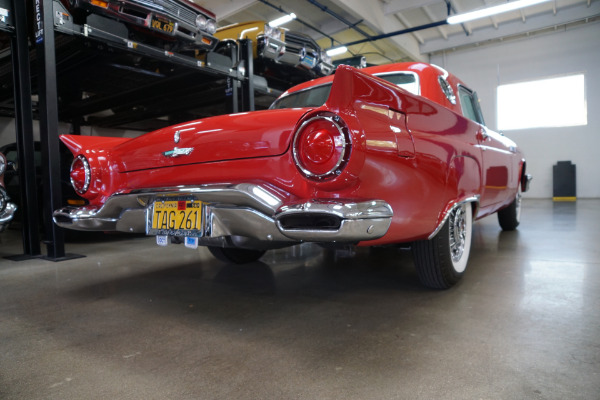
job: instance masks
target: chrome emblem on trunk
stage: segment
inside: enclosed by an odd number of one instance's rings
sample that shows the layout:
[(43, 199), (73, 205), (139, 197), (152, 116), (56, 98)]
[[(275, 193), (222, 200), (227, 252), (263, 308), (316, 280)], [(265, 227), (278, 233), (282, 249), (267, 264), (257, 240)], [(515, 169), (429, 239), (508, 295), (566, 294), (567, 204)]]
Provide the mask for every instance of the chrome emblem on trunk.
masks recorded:
[(178, 148), (176, 147), (172, 150), (170, 150), (162, 153), (164, 156), (172, 158), (182, 156), (186, 156), (190, 154), (195, 149), (193, 148)]

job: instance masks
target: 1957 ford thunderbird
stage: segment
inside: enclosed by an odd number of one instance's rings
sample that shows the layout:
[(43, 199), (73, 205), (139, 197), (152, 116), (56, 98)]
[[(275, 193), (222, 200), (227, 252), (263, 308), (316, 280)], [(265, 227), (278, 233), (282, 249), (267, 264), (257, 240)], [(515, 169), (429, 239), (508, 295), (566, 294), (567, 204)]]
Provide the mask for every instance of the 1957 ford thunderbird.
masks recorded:
[(268, 110), (211, 117), (154, 131), (134, 139), (102, 137), (60, 136), (75, 156), (70, 175), (75, 190), (90, 202), (87, 206), (56, 209), (53, 220), (61, 227), (82, 230), (141, 232), (156, 236), (159, 244), (171, 236), (184, 238), (187, 246), (207, 246), (214, 256), (239, 264), (256, 260), (267, 250), (307, 242), (335, 245), (375, 246), (410, 243), (421, 283), (433, 288), (449, 288), (463, 276), (470, 252), (473, 220), (496, 212), (502, 229), (513, 230), (519, 225), (521, 192), (526, 191), (531, 178), (526, 172), (525, 159), (513, 141), (485, 127), (476, 94), (453, 75), (436, 66), (420, 63), (399, 63), (359, 70), (341, 65), (333, 75), (299, 85), (282, 94)]

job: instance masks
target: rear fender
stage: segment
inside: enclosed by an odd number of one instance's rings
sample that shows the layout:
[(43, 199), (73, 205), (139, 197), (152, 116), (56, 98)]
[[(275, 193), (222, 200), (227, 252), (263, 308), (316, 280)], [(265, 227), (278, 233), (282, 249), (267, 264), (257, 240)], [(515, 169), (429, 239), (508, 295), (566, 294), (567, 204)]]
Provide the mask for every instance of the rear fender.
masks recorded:
[(86, 193), (80, 195), (85, 198), (93, 205), (101, 204), (111, 195), (116, 184), (115, 180), (118, 179), (118, 174), (113, 174), (109, 168), (110, 162), (110, 150), (116, 146), (132, 139), (124, 138), (102, 137), (72, 135), (62, 135), (60, 138), (74, 156), (83, 155), (87, 160), (89, 164), (91, 172), (90, 185)]
[(130, 140), (131, 139), (125, 138), (104, 137), (92, 136), (70, 135), (60, 135), (61, 140), (73, 154), (75, 156), (82, 153), (88, 149), (96, 149), (109, 150), (120, 144)]
[(468, 202), (472, 203), (473, 218), (476, 219), (479, 208), (479, 201), (481, 190), (481, 167), (477, 160), (471, 157), (465, 156), (455, 156), (450, 163), (446, 185), (446, 197), (449, 199), (437, 219), (434, 232), (429, 237), (429, 239), (433, 238), (443, 226), (452, 210), (461, 205)]

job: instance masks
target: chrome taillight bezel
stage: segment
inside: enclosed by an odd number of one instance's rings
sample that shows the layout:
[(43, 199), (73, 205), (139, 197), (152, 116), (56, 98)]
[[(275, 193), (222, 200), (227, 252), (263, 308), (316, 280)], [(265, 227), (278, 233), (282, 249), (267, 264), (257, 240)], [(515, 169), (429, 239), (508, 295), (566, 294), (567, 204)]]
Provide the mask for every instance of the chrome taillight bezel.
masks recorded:
[(82, 188), (78, 188), (78, 184), (77, 186), (70, 172), (70, 181), (73, 187), (77, 194), (83, 194), (87, 192), (89, 188), (91, 180), (91, 169), (88, 161), (86, 157), (82, 155), (78, 155), (72, 162), (70, 171), (71, 173), (76, 162), (80, 161), (83, 165), (84, 171), (84, 184)]
[[(292, 151), (294, 162), (301, 173), (308, 178), (319, 181), (331, 180), (337, 177), (341, 174), (348, 162), (352, 146), (351, 136), (348, 128), (345, 122), (336, 114), (328, 112), (321, 112), (306, 118), (295, 132), (292, 144)], [(299, 152), (299, 142), (305, 129), (313, 122), (323, 120), (330, 122), (338, 131), (341, 142), (340, 146), (341, 150), (338, 158), (334, 165), (327, 171), (323, 173), (317, 173), (309, 169), (302, 161)]]

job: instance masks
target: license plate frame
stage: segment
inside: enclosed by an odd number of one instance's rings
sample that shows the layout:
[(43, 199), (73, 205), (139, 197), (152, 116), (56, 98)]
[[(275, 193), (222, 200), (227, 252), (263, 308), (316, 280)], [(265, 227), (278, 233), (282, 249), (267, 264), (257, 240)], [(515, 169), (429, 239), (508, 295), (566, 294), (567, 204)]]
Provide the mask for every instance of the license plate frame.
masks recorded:
[(174, 36), (175, 34), (176, 23), (175, 22), (163, 17), (155, 15), (151, 15), (150, 20), (149, 27), (154, 30), (170, 36)]
[(204, 225), (206, 210), (206, 203), (189, 197), (165, 197), (163, 198), (156, 198), (148, 208), (147, 213), (147, 220), (146, 231), (147, 235), (179, 236), (184, 237), (200, 237), (204, 236), (205, 229)]

